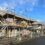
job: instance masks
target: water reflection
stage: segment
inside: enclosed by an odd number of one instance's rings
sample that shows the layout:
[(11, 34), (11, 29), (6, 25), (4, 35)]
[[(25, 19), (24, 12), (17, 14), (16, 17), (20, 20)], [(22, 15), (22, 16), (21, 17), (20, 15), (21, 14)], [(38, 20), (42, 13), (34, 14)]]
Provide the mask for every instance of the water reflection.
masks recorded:
[(37, 38), (24, 42), (16, 45), (45, 45), (45, 37), (38, 37), (40, 38)]

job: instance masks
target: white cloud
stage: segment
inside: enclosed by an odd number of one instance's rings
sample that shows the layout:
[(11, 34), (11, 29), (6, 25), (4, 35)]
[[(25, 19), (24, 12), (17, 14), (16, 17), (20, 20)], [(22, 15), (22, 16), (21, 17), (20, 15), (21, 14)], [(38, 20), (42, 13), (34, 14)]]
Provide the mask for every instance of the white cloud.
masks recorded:
[(21, 1), (17, 3), (20, 5), (21, 5), (25, 4), (25, 1), (21, 0), (19, 0)]
[(33, 8), (28, 8), (26, 9), (28, 12), (32, 12), (33, 10)]
[(5, 7), (0, 7), (0, 14), (3, 16), (7, 11)]
[[(20, 0), (17, 2), (17, 6), (20, 5), (18, 6), (23, 5), (21, 6), (28, 4), (28, 3), (32, 5), (32, 7), (30, 8), (26, 7), (26, 10), (29, 11), (33, 11), (33, 7), (36, 6), (37, 2), (38, 4), (38, 0)], [(30, 6), (30, 5), (29, 4), (29, 6)], [(24, 11), (25, 11), (25, 10), (24, 9)]]
[(41, 22), (41, 20), (36, 20), (39, 22)]
[(9, 5), (5, 2), (1, 4), (0, 7), (3, 8), (7, 8), (8, 6)]
[(39, 0), (25, 0), (26, 3), (30, 3), (34, 6), (38, 1)]
[[(6, 9), (8, 8), (10, 10), (15, 9), (15, 7), (18, 7), (19, 5), (19, 7), (24, 5), (28, 4), (28, 3), (32, 5), (32, 7), (30, 8), (26, 7), (26, 10), (31, 12), (32, 10), (33, 12), (33, 7), (36, 5), (37, 1), (38, 0), (10, 0), (6, 1), (0, 5), (0, 7), (2, 7)], [(21, 13), (25, 12), (25, 8), (24, 10), (19, 11), (21, 10), (18, 11)], [(30, 6), (30, 5), (29, 4), (29, 6)]]

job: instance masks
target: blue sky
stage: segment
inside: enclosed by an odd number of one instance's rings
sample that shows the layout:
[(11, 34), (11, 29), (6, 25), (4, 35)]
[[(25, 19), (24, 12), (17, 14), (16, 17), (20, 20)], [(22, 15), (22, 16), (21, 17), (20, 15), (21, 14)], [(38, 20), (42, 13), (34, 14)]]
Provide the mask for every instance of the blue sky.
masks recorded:
[(14, 12), (14, 10), (16, 14), (19, 14), (17, 16), (23, 17), (27, 19), (30, 19), (31, 18), (36, 20), (45, 21), (45, 0), (0, 0), (0, 9), (3, 8), (1, 9), (6, 9), (10, 10)]

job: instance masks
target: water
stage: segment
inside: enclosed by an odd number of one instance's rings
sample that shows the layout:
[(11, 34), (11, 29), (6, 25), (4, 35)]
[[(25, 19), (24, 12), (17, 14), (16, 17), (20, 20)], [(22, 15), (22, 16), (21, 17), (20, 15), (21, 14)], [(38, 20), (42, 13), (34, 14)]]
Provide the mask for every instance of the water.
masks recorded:
[(45, 45), (45, 37), (38, 37), (40, 38), (37, 38), (24, 42), (16, 45)]
[[(21, 43), (15, 44), (16, 43), (11, 41), (13, 40), (6, 38), (0, 38), (0, 45), (45, 45), (45, 36), (41, 37), (40, 37), (33, 39), (31, 39), (27, 41)], [(14, 39), (14, 41), (15, 41), (15, 40)]]

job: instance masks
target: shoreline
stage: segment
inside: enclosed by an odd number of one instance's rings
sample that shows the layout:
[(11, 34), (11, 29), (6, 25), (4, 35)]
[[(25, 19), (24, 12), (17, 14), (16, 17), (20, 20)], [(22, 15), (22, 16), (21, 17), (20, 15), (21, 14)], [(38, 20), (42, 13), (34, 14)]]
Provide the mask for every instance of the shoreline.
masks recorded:
[(29, 41), (31, 42), (35, 40), (37, 40), (41, 38), (45, 38), (45, 36), (41, 36), (39, 37), (38, 37), (27, 40), (24, 41), (16, 44), (17, 45), (19, 45), (25, 43)]

